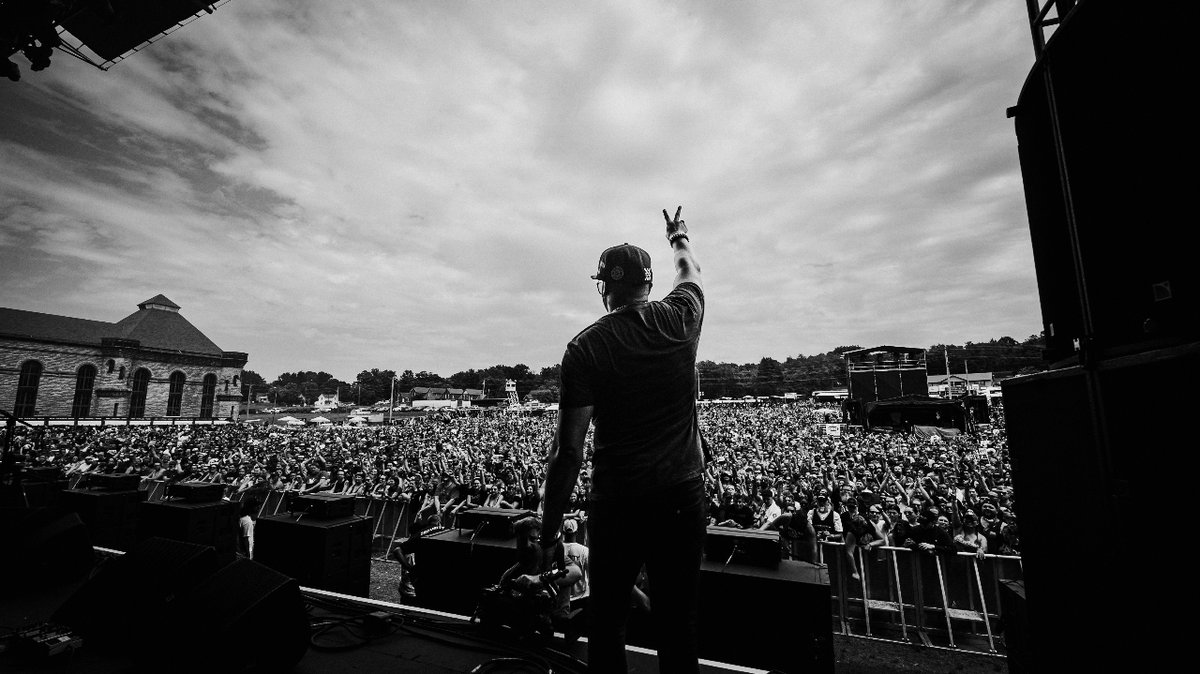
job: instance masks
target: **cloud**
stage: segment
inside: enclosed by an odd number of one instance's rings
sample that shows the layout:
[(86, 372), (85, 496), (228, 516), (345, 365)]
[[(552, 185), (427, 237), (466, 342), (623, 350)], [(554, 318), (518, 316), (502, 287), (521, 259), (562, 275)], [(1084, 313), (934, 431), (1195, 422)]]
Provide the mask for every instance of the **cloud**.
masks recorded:
[(1037, 332), (1037, 299), (1011, 121), (1004, 118), (1032, 61), (1023, 9), (1008, 2), (786, 4), (782, 3), (296, 3), (232, 1), (101, 74), (64, 59), (22, 81), (0, 105), (4, 166), (0, 168), (0, 277), (6, 306), (116, 320), (141, 300), (163, 291), (222, 348), (250, 352), (250, 367), (270, 377), (284, 370), (323, 369), (345, 379), (370, 366), (442, 372), (520, 361), (538, 367), (557, 362), (565, 342), (602, 310), (589, 278), (600, 249), (625, 240), (651, 251), (661, 292), (668, 291), (672, 260), (662, 236), (661, 209), (683, 204), (704, 272), (710, 305), (700, 357), (737, 363), (872, 342), (923, 345)]

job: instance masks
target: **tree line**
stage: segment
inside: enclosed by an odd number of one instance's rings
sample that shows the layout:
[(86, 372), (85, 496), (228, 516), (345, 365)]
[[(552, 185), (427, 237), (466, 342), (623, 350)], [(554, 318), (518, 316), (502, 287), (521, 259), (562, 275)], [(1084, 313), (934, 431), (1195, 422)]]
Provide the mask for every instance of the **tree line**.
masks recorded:
[[(559, 364), (535, 371), (523, 363), (465, 370), (446, 377), (427, 371), (362, 370), (353, 381), (343, 381), (326, 372), (300, 371), (283, 373), (270, 383), (252, 370), (243, 370), (243, 393), (267, 394), (273, 404), (289, 406), (312, 403), (318, 395), (339, 392), (342, 402), (365, 405), (388, 400), (394, 389), (397, 398), (416, 387), (441, 387), (482, 390), (486, 397), (506, 397), (505, 381), (514, 380), (520, 400), (534, 399), (544, 402), (559, 402)], [(781, 361), (765, 356), (759, 362), (742, 364), (701, 361), (697, 363), (698, 383), (704, 398), (781, 395), (785, 393), (810, 394), (814, 391), (843, 388), (848, 384), (843, 353), (861, 348), (857, 346), (839, 346), (828, 352), (809, 356), (799, 355)], [(1044, 370), (1044, 338), (1034, 334), (1022, 342), (1007, 336), (985, 342), (967, 342), (963, 345), (937, 344), (926, 348), (926, 368), (929, 375), (992, 372), (998, 379)]]

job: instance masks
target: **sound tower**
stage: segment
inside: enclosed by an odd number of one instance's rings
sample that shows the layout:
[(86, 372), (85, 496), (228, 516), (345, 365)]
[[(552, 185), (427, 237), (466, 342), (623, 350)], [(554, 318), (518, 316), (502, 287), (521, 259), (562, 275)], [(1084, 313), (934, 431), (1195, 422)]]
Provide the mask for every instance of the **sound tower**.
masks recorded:
[[(1009, 641), (1011, 661), (1049, 671), (1068, 661), (1071, 670), (1108, 669), (1116, 662), (1137, 662), (1149, 670), (1146, 643), (1164, 644), (1168, 652), (1177, 641), (1171, 592), (1157, 568), (1158, 544), (1138, 539), (1148, 517), (1178, 513), (1177, 492), (1163, 476), (1185, 473), (1169, 449), (1178, 445), (1195, 374), (1200, 374), (1200, 311), (1197, 306), (1196, 273), (1183, 234), (1184, 197), (1191, 193), (1175, 158), (1191, 130), (1184, 82), (1166, 78), (1188, 62), (1186, 22), (1172, 16), (1149, 27), (1139, 23), (1138, 4), (1081, 0), (1065, 16), (1039, 56), (1013, 109), (1050, 371), (1003, 382), (1004, 397), (1023, 562), (1027, 632)], [(1065, 540), (1095, 541), (1083, 555), (1072, 554)]]
[(1192, 121), (1184, 118), (1188, 86), (1163, 76), (1191, 61), (1184, 51), (1184, 21), (1156, 21), (1153, 31), (1130, 21), (1136, 3), (1080, 1), (1056, 30), (1030, 73), (1010, 114), (1014, 117), (1048, 356), (1051, 361), (1116, 355), (1195, 340), (1200, 313), (1197, 303), (1196, 270), (1183, 234), (1191, 189), (1176, 159)]

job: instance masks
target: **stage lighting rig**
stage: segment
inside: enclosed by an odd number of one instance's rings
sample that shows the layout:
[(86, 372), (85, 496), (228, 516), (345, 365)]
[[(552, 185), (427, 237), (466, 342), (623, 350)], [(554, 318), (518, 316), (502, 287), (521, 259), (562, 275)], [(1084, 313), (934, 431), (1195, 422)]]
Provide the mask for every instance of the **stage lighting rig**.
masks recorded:
[(12, 58), (20, 53), (28, 60), (33, 71), (39, 71), (51, 66), (51, 56), (56, 49), (102, 70), (107, 70), (113, 65), (205, 14), (210, 14), (230, 0), (210, 2), (202, 0), (0, 0), (0, 74), (14, 82), (21, 78), (20, 66)]

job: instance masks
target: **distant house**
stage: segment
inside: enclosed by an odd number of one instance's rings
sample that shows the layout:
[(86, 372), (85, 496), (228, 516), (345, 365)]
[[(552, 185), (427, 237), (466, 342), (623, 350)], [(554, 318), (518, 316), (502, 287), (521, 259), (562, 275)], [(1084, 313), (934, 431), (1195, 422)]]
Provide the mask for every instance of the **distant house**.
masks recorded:
[(471, 402), (483, 399), (485, 393), (479, 389), (464, 389), (448, 387), (414, 387), (406, 396), (414, 407), (465, 407), (470, 406)]
[(335, 410), (340, 407), (339, 393), (326, 393), (318, 396), (314, 402), (314, 406), (316, 410), (325, 412)]
[(941, 397), (958, 397), (964, 395), (983, 395), (985, 391), (996, 384), (993, 373), (989, 372), (967, 373), (944, 375), (928, 375), (929, 395)]

